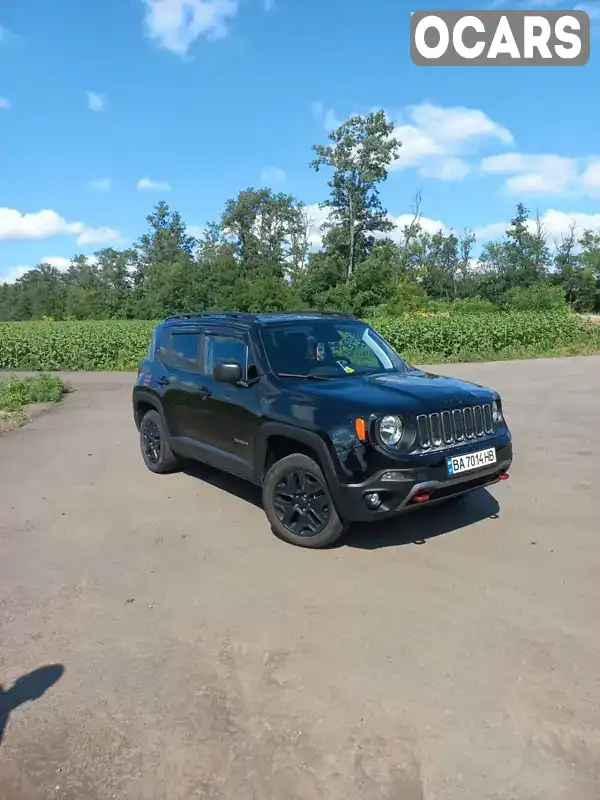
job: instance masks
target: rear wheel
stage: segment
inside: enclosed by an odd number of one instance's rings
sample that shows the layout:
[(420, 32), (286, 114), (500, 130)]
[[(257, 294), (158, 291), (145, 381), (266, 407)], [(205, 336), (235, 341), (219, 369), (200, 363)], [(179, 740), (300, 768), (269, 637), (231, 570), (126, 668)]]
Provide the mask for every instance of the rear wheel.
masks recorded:
[(178, 466), (178, 460), (169, 445), (160, 414), (154, 410), (150, 410), (143, 417), (140, 427), (140, 446), (144, 461), (149, 470), (157, 474), (162, 474), (174, 471)]
[(271, 466), (264, 480), (262, 493), (264, 510), (275, 534), (280, 538), (290, 543), (307, 548), (321, 548), (331, 545), (343, 535), (347, 527), (338, 514), (329, 491), (326, 480), (320, 467), (314, 460), (304, 454), (293, 454), (283, 458)]

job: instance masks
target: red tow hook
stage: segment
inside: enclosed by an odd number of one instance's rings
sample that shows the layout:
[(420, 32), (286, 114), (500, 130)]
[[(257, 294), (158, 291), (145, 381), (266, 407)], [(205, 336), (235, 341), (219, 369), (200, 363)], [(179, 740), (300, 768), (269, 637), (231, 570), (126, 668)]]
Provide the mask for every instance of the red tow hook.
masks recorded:
[(427, 501), (430, 499), (430, 495), (424, 492), (420, 492), (416, 494), (415, 494), (413, 498), (413, 501), (417, 503), (422, 503)]

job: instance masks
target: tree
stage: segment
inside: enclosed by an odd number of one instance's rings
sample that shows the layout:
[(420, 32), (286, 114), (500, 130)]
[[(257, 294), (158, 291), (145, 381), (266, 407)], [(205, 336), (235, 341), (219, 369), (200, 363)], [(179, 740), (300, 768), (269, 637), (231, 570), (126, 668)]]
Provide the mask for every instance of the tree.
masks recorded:
[(134, 274), (137, 264), (135, 250), (131, 249), (120, 251), (110, 247), (96, 253), (96, 259), (99, 277), (104, 297), (104, 307), (106, 314), (109, 318), (127, 317), (132, 315), (134, 310), (131, 306), (133, 287)]
[(149, 232), (141, 236), (136, 247), (135, 267), (133, 271), (133, 279), (136, 290), (133, 297), (133, 308), (137, 316), (144, 318), (154, 318), (171, 314), (195, 310), (192, 304), (194, 300), (189, 291), (195, 284), (194, 275), (195, 267), (194, 254), (198, 241), (187, 233), (186, 226), (178, 212), (170, 210), (166, 202), (160, 202), (146, 219), (150, 226)]
[(329, 134), (329, 144), (313, 146), (313, 169), (329, 169), (329, 197), (320, 206), (328, 212), (322, 239), (317, 246), (306, 207), (290, 194), (250, 186), (227, 201), (217, 221), (207, 222), (200, 238), (190, 236), (180, 214), (161, 201), (147, 217), (148, 229), (130, 249), (105, 248), (92, 256), (76, 254), (66, 272), (44, 263), (28, 271), (12, 284), (0, 284), (0, 320), (127, 318), (156, 319), (174, 313), (208, 310), (277, 311), (292, 308), (351, 311), (363, 317), (381, 313), (397, 314), (416, 308), (433, 310), (452, 306), (455, 312), (517, 308), (559, 308), (567, 303), (577, 311), (600, 310), (600, 233), (586, 230), (578, 240), (574, 226), (551, 253), (540, 216), (531, 221), (528, 209), (520, 203), (501, 241), (484, 242), (473, 270), (475, 234), (467, 227), (460, 236), (424, 225), (420, 190), (415, 193), (412, 218), (401, 229), (394, 225), (382, 204), (378, 191), (401, 147), (383, 111), (352, 117)]
[(290, 271), (297, 271), (304, 265), (309, 248), (308, 223), (303, 204), (297, 201), (290, 195), (282, 193), (275, 194), (269, 188), (259, 189), (250, 188), (239, 193), (236, 198), (227, 201), (221, 220), (221, 230), (235, 241), (238, 256), (243, 274), (259, 273), (268, 277), (283, 278)]
[(546, 279), (550, 260), (550, 252), (547, 242), (547, 237), (539, 216), (536, 217), (535, 228), (532, 232), (529, 222), (529, 210), (520, 202), (517, 206), (517, 212), (506, 232), (506, 238), (504, 243), (506, 282), (512, 286), (531, 286)]
[[(580, 256), (580, 263), (586, 287), (584, 291), (588, 299), (585, 303), (590, 306), (584, 310), (600, 311), (600, 234), (587, 229), (583, 234), (578, 243), (581, 249)], [(592, 284), (595, 288), (592, 292)]]
[(324, 227), (330, 228), (339, 227), (344, 234), (333, 239), (326, 239), (325, 245), (344, 245), (346, 260), (346, 279), (350, 281), (357, 260), (366, 257), (368, 245), (372, 245), (375, 234), (390, 232), (393, 228), (379, 197), (378, 184), (386, 180), (389, 166), (399, 154), (401, 142), (392, 136), (394, 126), (387, 118), (384, 111), (380, 110), (365, 116), (353, 116), (329, 134), (330, 145), (313, 145), (316, 156), (310, 164), (318, 172), (323, 166), (333, 169), (333, 175), (328, 184), (331, 190), (330, 198), (321, 204), (321, 208), (329, 208), (329, 217)]
[(432, 297), (447, 300), (454, 300), (457, 295), (457, 286), (460, 257), (458, 249), (460, 240), (453, 234), (445, 235), (441, 230), (432, 235), (425, 237), (425, 244), (426, 248), (423, 273), (423, 285), (427, 294)]

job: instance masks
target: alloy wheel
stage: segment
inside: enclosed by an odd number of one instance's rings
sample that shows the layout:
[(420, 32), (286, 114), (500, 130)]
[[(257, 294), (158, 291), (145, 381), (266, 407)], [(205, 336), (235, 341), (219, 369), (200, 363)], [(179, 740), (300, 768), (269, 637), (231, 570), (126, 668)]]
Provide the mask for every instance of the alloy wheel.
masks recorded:
[(278, 517), (282, 524), (293, 534), (297, 536), (316, 536), (326, 527), (331, 515), (332, 503), (326, 486), (319, 478), (303, 469), (296, 469), (285, 475), (275, 488), (273, 504)]

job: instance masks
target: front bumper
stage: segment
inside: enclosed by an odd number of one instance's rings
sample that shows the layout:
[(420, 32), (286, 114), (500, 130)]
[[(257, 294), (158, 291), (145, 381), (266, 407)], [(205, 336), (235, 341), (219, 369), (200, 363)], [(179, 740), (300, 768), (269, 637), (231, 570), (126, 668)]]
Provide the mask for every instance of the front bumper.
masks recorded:
[[(436, 464), (398, 470), (392, 466), (375, 474), (363, 483), (338, 485), (335, 492), (335, 499), (339, 514), (348, 522), (358, 522), (373, 521), (390, 517), (417, 507), (428, 506), (442, 501), (498, 482), (501, 474), (507, 473), (512, 463), (512, 442), (496, 447), (497, 462), (489, 467), (484, 467), (453, 477), (448, 477), (446, 469), (446, 454), (440, 452), (440, 459)], [(376, 492), (381, 499), (381, 504), (376, 508), (370, 508), (365, 500), (366, 496)], [(383, 481), (383, 475), (391, 471), (397, 474), (397, 481)], [(424, 502), (414, 501), (415, 495), (426, 492), (430, 499)]]

